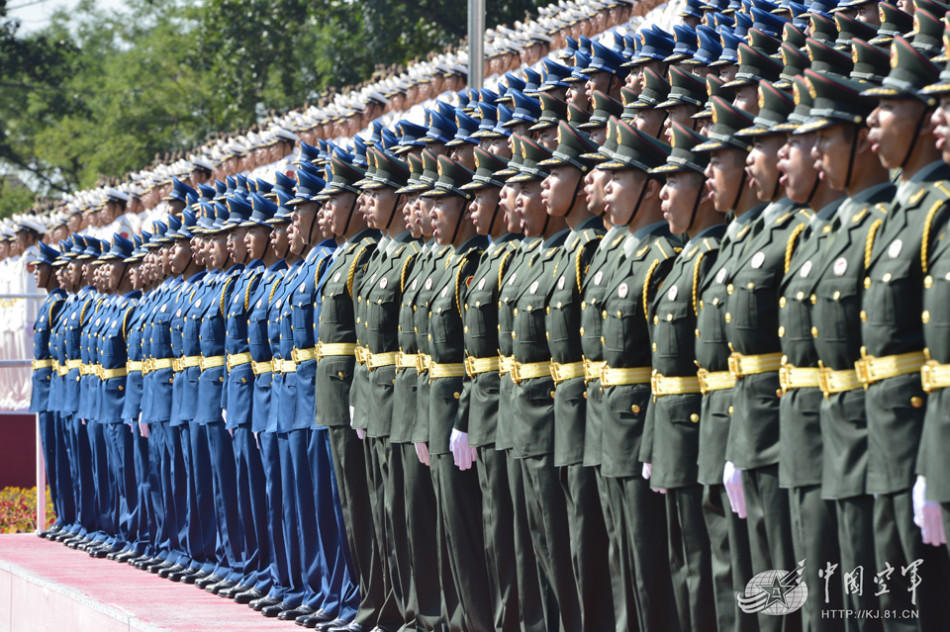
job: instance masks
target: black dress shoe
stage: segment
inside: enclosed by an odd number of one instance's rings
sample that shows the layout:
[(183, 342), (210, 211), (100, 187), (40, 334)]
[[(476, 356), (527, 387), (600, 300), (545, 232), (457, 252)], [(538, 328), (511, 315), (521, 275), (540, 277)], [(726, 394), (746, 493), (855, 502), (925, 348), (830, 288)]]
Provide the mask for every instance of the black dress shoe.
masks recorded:
[(155, 558), (155, 563), (147, 567), (147, 570), (151, 573), (156, 574), (160, 573), (161, 570), (173, 567), (176, 564), (171, 560), (164, 560), (160, 558)]
[(166, 566), (158, 569), (157, 572), (158, 576), (164, 578), (168, 578), (172, 573), (176, 573), (180, 571), (186, 570), (186, 567), (182, 564), (179, 563)]
[(200, 578), (196, 578), (196, 580), (194, 583), (198, 588), (203, 589), (210, 585), (220, 582), (222, 578), (218, 576), (211, 573), (209, 573), (204, 576)]
[(333, 619), (335, 620), (316, 624), (315, 629), (321, 632), (326, 632), (331, 629), (344, 627), (350, 623), (348, 620), (342, 619)]
[(129, 549), (125, 551), (117, 554), (113, 558), (111, 558), (120, 563), (124, 563), (136, 558), (140, 556), (140, 553), (134, 549)]
[(294, 620), (301, 616), (313, 614), (314, 609), (309, 606), (301, 604), (301, 605), (291, 609), (280, 612), (277, 618), (280, 620)]
[(321, 609), (311, 614), (298, 617), (295, 621), (296, 624), (307, 628), (314, 628), (319, 624), (329, 622), (335, 619), (332, 615)]
[(220, 597), (228, 599), (233, 599), (234, 596), (249, 589), (249, 587), (245, 585), (237, 583), (234, 583), (231, 587), (218, 591), (217, 594)]
[(286, 602), (279, 602), (279, 603), (262, 608), (260, 611), (263, 616), (270, 618), (276, 617), (283, 611), (292, 609), (296, 606)]
[(181, 579), (181, 583), (190, 584), (195, 584), (199, 581), (210, 576), (212, 574), (208, 571), (200, 570), (195, 570), (197, 571), (190, 572), (184, 575)]
[(255, 600), (263, 598), (265, 596), (259, 591), (253, 588), (245, 591), (236, 593), (231, 597), (237, 604), (248, 604)]
[(353, 621), (346, 625), (338, 628), (330, 628), (328, 632), (365, 632), (368, 630), (363, 625)]
[(237, 585), (236, 582), (229, 580), (225, 579), (212, 585), (210, 585), (205, 587), (205, 590), (211, 593), (216, 595), (223, 591), (234, 587)]
[(153, 566), (159, 565), (164, 562), (160, 558), (147, 556), (143, 557), (134, 564), (135, 568), (137, 568), (144, 571), (148, 571), (149, 568)]
[(261, 611), (263, 608), (281, 603), (280, 600), (267, 596), (265, 596), (248, 602), (248, 606), (257, 611)]
[(174, 582), (190, 583), (194, 583), (194, 579), (189, 582), (186, 580), (190, 577), (196, 577), (200, 570), (187, 567), (181, 569), (167, 574), (166, 578)]

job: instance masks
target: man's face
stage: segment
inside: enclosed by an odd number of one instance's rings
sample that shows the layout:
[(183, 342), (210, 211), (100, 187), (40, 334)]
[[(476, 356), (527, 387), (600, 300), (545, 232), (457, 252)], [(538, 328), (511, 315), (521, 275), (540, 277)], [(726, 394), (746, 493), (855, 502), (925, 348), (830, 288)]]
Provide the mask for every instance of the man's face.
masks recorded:
[(588, 79), (585, 85), (585, 95), (589, 103), (593, 103), (593, 93), (597, 91), (603, 92), (608, 95), (608, 84), (615, 83), (610, 81), (611, 75), (604, 71), (599, 71), (592, 74), (588, 75)]
[(748, 178), (748, 185), (755, 191), (757, 199), (762, 202), (771, 201), (776, 193), (780, 175), (778, 170), (779, 150), (785, 142), (785, 135), (772, 134), (761, 137), (757, 137), (753, 140), (752, 148), (746, 159), (746, 171)]
[(292, 215), (292, 225), (299, 240), (299, 247), (302, 249), (304, 245), (310, 243), (313, 226), (317, 216), (318, 206), (317, 202), (307, 202), (295, 206)]
[(757, 85), (744, 85), (737, 89), (732, 103), (736, 108), (744, 111), (752, 116), (756, 116), (759, 112)]
[(498, 138), (493, 138), (484, 140), (484, 150), (491, 154), (508, 159), (512, 158), (512, 150), (507, 137), (502, 137)]
[(586, 199), (589, 212), (598, 216), (603, 215), (605, 210), (605, 189), (610, 179), (610, 172), (599, 169), (593, 169), (584, 177), (584, 194)]
[(692, 171), (684, 171), (667, 175), (665, 183), (660, 192), (661, 208), (664, 217), (669, 224), (670, 230), (673, 234), (685, 233), (690, 227), (693, 213), (701, 201), (699, 196), (705, 196), (705, 178), (701, 175)]
[(734, 203), (739, 199), (740, 192), (740, 186), (743, 180), (742, 173), (746, 154), (740, 150), (730, 148), (711, 153), (710, 159), (704, 174), (707, 179), (707, 185), (712, 192), (714, 205), (717, 211), (724, 213), (731, 210)]
[(246, 228), (236, 227), (227, 231), (227, 249), (231, 259), (235, 263), (245, 263), (247, 255), (247, 249), (244, 240), (247, 230)]
[(659, 137), (663, 129), (663, 125), (666, 118), (667, 111), (665, 109), (645, 108), (637, 111), (634, 121), (634, 126), (641, 131), (648, 135), (655, 137)]
[(355, 201), (355, 194), (351, 192), (346, 191), (332, 196), (325, 203), (331, 218), (331, 230), (334, 235), (343, 236), (349, 219), (350, 211)]
[(243, 239), (244, 246), (249, 260), (254, 260), (261, 259), (265, 254), (268, 242), (269, 232), (268, 228), (261, 226), (255, 226), (246, 229)]
[(227, 242), (227, 235), (223, 232), (219, 232), (212, 235), (209, 240), (210, 251), (209, 253), (211, 269), (220, 269), (226, 264), (228, 255)]
[(518, 183), (521, 185), (515, 200), (515, 206), (521, 218), (521, 224), (522, 232), (527, 236), (533, 237), (542, 235), (547, 217), (541, 195), (541, 180), (531, 180), (533, 181)]
[(458, 145), (451, 148), (450, 158), (466, 167), (468, 169), (474, 171), (475, 167), (474, 145), (464, 141), (461, 145)]
[(466, 220), (463, 216), (465, 205), (465, 199), (455, 195), (449, 195), (435, 198), (430, 210), (429, 217), (432, 229), (432, 235), (438, 243), (445, 245), (452, 243), (454, 238), (457, 234), (461, 222)]
[(624, 169), (610, 172), (610, 179), (604, 190), (605, 211), (612, 225), (616, 226), (629, 224), (633, 218), (639, 202), (642, 202), (641, 194), (647, 183), (648, 177), (642, 171), (635, 169)]
[(37, 287), (44, 288), (48, 285), (52, 271), (52, 267), (50, 265), (43, 263), (38, 263), (33, 266), (32, 273)]
[(578, 185), (583, 175), (580, 170), (572, 166), (560, 166), (552, 169), (550, 173), (542, 182), (542, 189), (541, 196), (546, 210), (549, 215), (557, 217), (562, 217), (567, 215), (580, 192)]
[(786, 195), (793, 201), (801, 204), (808, 203), (818, 183), (818, 171), (812, 158), (812, 150), (818, 137), (815, 133), (799, 135), (789, 135), (786, 142), (780, 150), (778, 168), (782, 175), (781, 182), (785, 187)]
[(859, 21), (865, 22), (876, 27), (880, 27), (881, 23), (877, 2), (867, 2), (856, 8), (856, 14), (854, 17)]
[[(914, 140), (918, 122), (925, 112), (924, 104), (914, 99), (882, 99), (872, 112), (868, 120), (870, 131), (871, 150), (875, 152), (886, 169), (894, 169), (902, 166), (907, 156), (910, 145)], [(926, 120), (921, 127), (924, 132), (931, 123)]]
[(289, 223), (283, 222), (274, 225), (270, 235), (270, 243), (272, 250), (276, 253), (278, 257), (283, 258), (287, 256), (289, 242), (288, 233)]
[(941, 152), (941, 156), (944, 161), (950, 163), (950, 95), (944, 95), (940, 99), (938, 107), (935, 109), (931, 117), (931, 123), (934, 129), (935, 143), (936, 148)]
[(586, 94), (586, 83), (575, 82), (570, 84), (566, 94), (566, 101), (578, 108), (585, 111), (590, 111), (591, 107)]
[(496, 211), (500, 211), (499, 205), (501, 188), (493, 186), (490, 186), (477, 190), (474, 197), (468, 206), (468, 210), (470, 218), (476, 228), (476, 232), (481, 235), (489, 235), (491, 230), (493, 219), (496, 215)]
[[(853, 134), (858, 133), (858, 128), (848, 125), (836, 125), (820, 130), (816, 133), (817, 139), (812, 149), (811, 157), (815, 166), (818, 170), (821, 178), (827, 180), (832, 188), (836, 190), (844, 190), (847, 184), (849, 164), (853, 158), (851, 154), (852, 138)], [(862, 134), (866, 136), (868, 129), (861, 127)]]
[(673, 135), (671, 131), (673, 123), (678, 123), (689, 129), (693, 129), (695, 121), (690, 118), (692, 114), (695, 114), (698, 109), (696, 106), (689, 104), (679, 104), (666, 109), (668, 115), (663, 124), (663, 133), (662, 140), (669, 144)]
[(517, 206), (517, 197), (521, 187), (521, 183), (506, 183), (501, 190), (500, 195), (500, 203), (502, 210), (505, 214), (508, 232), (521, 233), (521, 217), (520, 212)]

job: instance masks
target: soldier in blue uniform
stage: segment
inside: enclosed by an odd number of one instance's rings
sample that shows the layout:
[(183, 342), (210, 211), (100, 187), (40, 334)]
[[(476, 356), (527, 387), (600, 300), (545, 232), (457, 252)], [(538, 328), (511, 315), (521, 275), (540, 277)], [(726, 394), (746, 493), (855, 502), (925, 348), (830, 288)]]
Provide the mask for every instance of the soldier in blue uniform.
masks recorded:
[[(49, 486), (55, 508), (60, 516), (65, 516), (66, 511), (61, 513), (66, 490), (60, 486), (66, 480), (61, 469), (68, 467), (62, 442), (65, 437), (58, 432), (57, 415), (50, 407), (50, 392), (55, 373), (54, 366), (54, 357), (51, 353), (51, 339), (66, 298), (66, 293), (61, 287), (53, 266), (60, 253), (53, 247), (40, 242), (34, 259), (30, 261), (37, 287), (47, 291), (47, 296), (39, 307), (33, 329), (32, 391), (29, 411), (37, 414), (39, 434), (43, 450)], [(51, 532), (56, 534), (61, 528), (61, 523), (57, 522)], [(39, 525), (43, 537), (50, 535), (43, 525)]]

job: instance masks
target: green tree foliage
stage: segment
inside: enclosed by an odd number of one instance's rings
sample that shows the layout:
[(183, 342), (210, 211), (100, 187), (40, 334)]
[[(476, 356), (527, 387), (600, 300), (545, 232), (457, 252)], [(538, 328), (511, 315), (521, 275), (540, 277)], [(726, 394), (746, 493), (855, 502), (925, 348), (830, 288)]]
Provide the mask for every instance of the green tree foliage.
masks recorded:
[[(416, 0), (409, 2), (358, 0), (128, 0), (120, 13), (103, 11), (93, 0), (82, 0), (73, 11), (54, 14), (47, 28), (24, 35), (8, 13), (9, 0), (0, 0), (0, 173), (14, 173), (30, 187), (0, 187), (0, 217), (38, 195), (54, 195), (143, 168), (158, 155), (191, 149), (218, 132), (229, 132), (252, 125), (272, 109), (282, 111), (318, 101), (322, 94), (367, 80), (381, 65), (401, 64), (460, 42), (466, 34), (466, 2), (459, 0)], [(487, 0), (488, 26), (520, 20), (542, 0)]]

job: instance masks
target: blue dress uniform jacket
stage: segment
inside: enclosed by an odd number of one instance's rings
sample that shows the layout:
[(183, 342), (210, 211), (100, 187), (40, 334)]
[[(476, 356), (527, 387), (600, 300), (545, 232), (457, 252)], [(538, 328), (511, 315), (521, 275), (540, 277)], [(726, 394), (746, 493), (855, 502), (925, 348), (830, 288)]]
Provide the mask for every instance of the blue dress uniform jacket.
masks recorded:
[(77, 412), (80, 417), (88, 420), (94, 418), (98, 384), (98, 377), (94, 374), (95, 356), (95, 341), (98, 327), (102, 325), (102, 314), (106, 297), (96, 292), (92, 296), (89, 319), (82, 327), (80, 340), (81, 348), (81, 358), (79, 400)]
[(250, 422), (252, 413), (253, 382), (254, 378), (249, 351), (248, 315), (252, 305), (251, 298), (263, 273), (263, 263), (259, 260), (250, 261), (230, 287), (230, 299), (227, 306), (225, 347), (226, 363), (226, 378), (222, 389), (221, 408), (227, 410), (226, 427), (230, 429)]
[(286, 431), (285, 426), (289, 426), (288, 419), (292, 421), (296, 415), (296, 387), (294, 371), (285, 371), (293, 364), (292, 355), (293, 346), (292, 327), (289, 319), (290, 311), (285, 309), (287, 303), (290, 299), (294, 289), (290, 282), (296, 275), (303, 262), (297, 261), (290, 265), (271, 298), (268, 310), (268, 334), (271, 346), (273, 372), (271, 386), (271, 402), (265, 432), (273, 432)]
[(289, 281), (292, 292), (288, 300), (290, 313), (293, 341), (292, 359), (296, 364), (295, 378), (297, 403), (295, 416), (290, 429), (312, 428), (314, 424), (316, 367), (315, 347), (318, 335), (317, 328), (321, 306), (321, 297), (319, 291), (319, 283), (325, 271), (331, 255), (336, 246), (335, 240), (327, 239), (311, 249), (293, 281)]
[(172, 320), (177, 310), (177, 299), (183, 285), (181, 277), (166, 279), (155, 291), (155, 298), (151, 306), (151, 313), (145, 324), (143, 359), (151, 361), (151, 367), (147, 373), (143, 371), (143, 383), (142, 420), (147, 423), (167, 422), (171, 419), (175, 372), (172, 363), (176, 355), (173, 351), (172, 342)]
[(219, 273), (205, 295), (207, 302), (200, 313), (199, 346), (203, 364), (199, 368), (198, 399), (195, 420), (200, 423), (207, 423), (221, 420), (222, 393), (227, 373), (225, 350), (226, 324), (226, 316), (234, 283), (243, 271), (243, 266), (235, 265), (228, 270)]
[(251, 310), (248, 316), (247, 330), (249, 351), (252, 359), (251, 370), (254, 375), (253, 386), (253, 401), (251, 407), (251, 427), (253, 432), (258, 433), (264, 431), (267, 426), (271, 400), (273, 373), (271, 343), (268, 333), (268, 312), (271, 300), (285, 274), (287, 267), (286, 262), (282, 260), (272, 265), (263, 274), (251, 299)]
[[(175, 316), (172, 321), (172, 348), (176, 351), (176, 343), (180, 344), (177, 355), (179, 363), (176, 371), (173, 395), (172, 425), (179, 425), (189, 422), (195, 418), (197, 404), (200, 367), (197, 363), (200, 352), (199, 328), (203, 305), (207, 308), (209, 298), (205, 295), (214, 282), (213, 274), (202, 272), (193, 276), (187, 283), (183, 284), (178, 296)], [(179, 337), (180, 343), (175, 339)]]
[(63, 308), (66, 295), (62, 289), (56, 289), (51, 291), (41, 305), (34, 324), (32, 387), (30, 407), (30, 412), (43, 412), (50, 410), (49, 401), (50, 389), (54, 372), (51, 351), (51, 340), (58, 316)]
[(133, 308), (128, 320), (126, 329), (127, 349), (125, 396), (122, 406), (121, 419), (126, 422), (135, 422), (139, 420), (143, 395), (143, 379), (142, 362), (144, 346), (144, 338), (145, 323), (155, 299), (155, 291), (144, 294)]
[(129, 321), (135, 310), (135, 304), (141, 294), (137, 290), (115, 298), (109, 311), (102, 316), (104, 321), (99, 338), (97, 361), (102, 370), (100, 391), (99, 420), (104, 423), (119, 423), (123, 421), (122, 413), (125, 397), (127, 370), (127, 338)]

